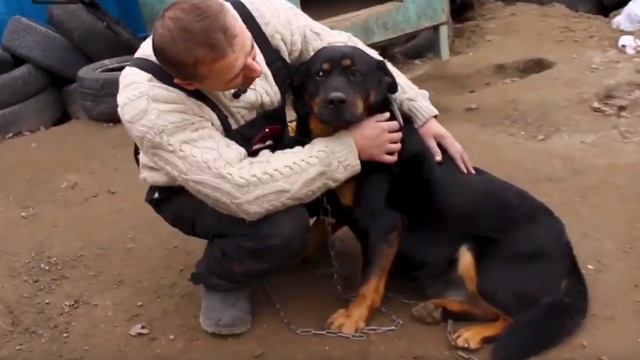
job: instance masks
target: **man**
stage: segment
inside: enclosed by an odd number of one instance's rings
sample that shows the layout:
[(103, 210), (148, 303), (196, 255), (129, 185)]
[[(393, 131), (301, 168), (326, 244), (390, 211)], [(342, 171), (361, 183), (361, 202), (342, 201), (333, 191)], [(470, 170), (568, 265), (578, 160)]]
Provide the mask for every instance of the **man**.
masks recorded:
[[(185, 234), (207, 240), (204, 253), (191, 276), (191, 282), (202, 287), (200, 323), (207, 332), (224, 335), (239, 334), (247, 331), (251, 324), (250, 292), (252, 285), (299, 260), (308, 243), (309, 217), (316, 216), (315, 207), (305, 205), (359, 172), (361, 160), (391, 163), (397, 159), (401, 137), (398, 123), (387, 121), (389, 114), (379, 115), (329, 138), (317, 139), (307, 146), (292, 148), (286, 130), (284, 103), (290, 65), (302, 62), (324, 45), (340, 43), (357, 45), (378, 57), (377, 53), (349, 34), (331, 30), (316, 22), (285, 0), (175, 0), (166, 7), (157, 19), (150, 38), (141, 45), (129, 67), (122, 72), (118, 97), (119, 112), (124, 126), (135, 141), (141, 179), (151, 185), (145, 199), (165, 221)], [(401, 88), (395, 98), (400, 108), (413, 116), (425, 141), (436, 157), (440, 157), (436, 144), (440, 143), (453, 155), (463, 171), (472, 172), (470, 163), (461, 147), (436, 120), (437, 112), (430, 102), (428, 93), (417, 88), (396, 69), (392, 68)]]

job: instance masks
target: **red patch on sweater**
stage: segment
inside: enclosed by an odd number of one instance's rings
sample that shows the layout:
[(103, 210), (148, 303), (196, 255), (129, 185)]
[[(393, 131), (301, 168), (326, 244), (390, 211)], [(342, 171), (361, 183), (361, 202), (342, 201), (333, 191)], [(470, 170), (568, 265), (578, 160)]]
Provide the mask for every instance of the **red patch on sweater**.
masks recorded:
[(250, 149), (249, 148), (249, 153), (255, 153), (266, 148), (270, 146), (274, 143), (274, 139), (282, 134), (283, 128), (277, 125), (267, 126), (255, 137)]

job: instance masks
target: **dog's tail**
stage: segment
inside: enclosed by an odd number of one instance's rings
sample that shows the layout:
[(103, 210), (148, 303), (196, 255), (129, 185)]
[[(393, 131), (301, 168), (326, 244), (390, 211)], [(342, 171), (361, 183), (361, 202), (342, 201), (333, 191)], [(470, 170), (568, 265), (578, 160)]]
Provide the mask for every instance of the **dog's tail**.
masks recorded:
[(547, 300), (531, 311), (516, 319), (497, 340), (492, 352), (492, 360), (523, 360), (539, 354), (557, 345), (576, 331), (581, 325), (587, 314), (589, 305), (589, 296), (586, 281), (580, 268), (574, 253), (568, 244), (567, 255), (571, 260), (563, 290), (560, 297)]

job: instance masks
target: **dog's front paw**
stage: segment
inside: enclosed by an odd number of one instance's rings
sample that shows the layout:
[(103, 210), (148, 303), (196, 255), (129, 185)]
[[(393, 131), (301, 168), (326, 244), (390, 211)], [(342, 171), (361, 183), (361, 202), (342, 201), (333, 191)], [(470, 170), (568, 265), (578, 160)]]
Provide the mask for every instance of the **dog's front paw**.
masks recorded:
[(433, 325), (441, 323), (443, 321), (442, 316), (442, 308), (438, 307), (427, 301), (419, 304), (415, 306), (412, 310), (412, 317), (419, 322), (428, 325)]
[(350, 309), (341, 309), (336, 312), (329, 318), (328, 322), (329, 329), (347, 334), (354, 334), (363, 329), (366, 325), (367, 313), (349, 308)]

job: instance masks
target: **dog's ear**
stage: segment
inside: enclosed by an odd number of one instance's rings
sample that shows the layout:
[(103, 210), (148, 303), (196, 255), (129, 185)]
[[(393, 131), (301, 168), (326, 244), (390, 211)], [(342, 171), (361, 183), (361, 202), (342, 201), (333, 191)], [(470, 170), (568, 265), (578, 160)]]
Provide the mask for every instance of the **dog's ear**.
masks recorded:
[(290, 85), (291, 95), (296, 98), (303, 97), (304, 93), (305, 82), (308, 76), (308, 70), (304, 62), (294, 67), (291, 74), (290, 81)]
[(384, 79), (387, 89), (388, 94), (393, 94), (397, 93), (398, 89), (398, 84), (394, 76), (391, 72), (389, 68), (384, 60), (377, 60), (376, 69), (383, 75)]

